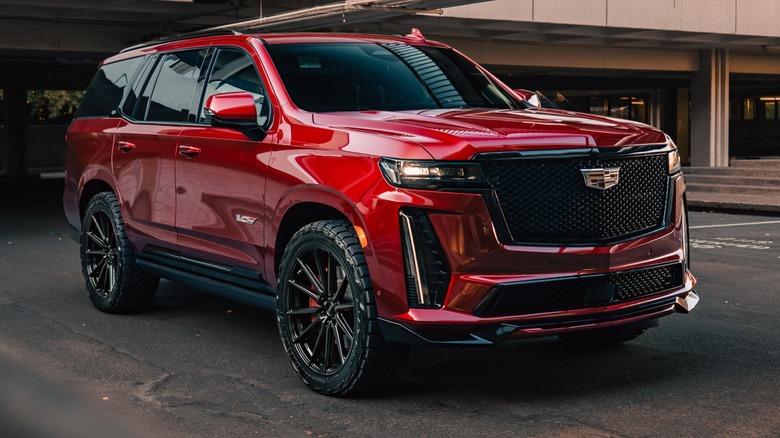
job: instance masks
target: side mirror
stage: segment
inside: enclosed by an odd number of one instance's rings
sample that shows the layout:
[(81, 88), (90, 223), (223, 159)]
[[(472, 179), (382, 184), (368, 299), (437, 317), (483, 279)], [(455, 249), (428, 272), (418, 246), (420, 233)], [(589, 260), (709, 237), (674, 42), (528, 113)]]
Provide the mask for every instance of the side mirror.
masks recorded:
[(257, 118), (257, 111), (254, 97), (251, 93), (245, 92), (231, 92), (227, 93), (216, 94), (209, 97), (204, 108), (204, 114), (207, 122), (212, 126), (229, 128), (239, 130), (253, 140), (259, 141), (265, 137), (266, 133), (262, 127), (258, 125)]
[(541, 106), (541, 101), (537, 93), (532, 91), (521, 89), (514, 89), (515, 94), (535, 107), (540, 108)]

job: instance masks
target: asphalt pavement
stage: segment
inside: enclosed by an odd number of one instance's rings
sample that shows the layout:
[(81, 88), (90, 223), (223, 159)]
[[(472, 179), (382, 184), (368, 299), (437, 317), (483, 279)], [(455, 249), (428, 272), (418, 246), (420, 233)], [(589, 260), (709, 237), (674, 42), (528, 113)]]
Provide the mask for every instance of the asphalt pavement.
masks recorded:
[(669, 316), (657, 327), (630, 343), (608, 350), (580, 352), (567, 350), (556, 338), (508, 342), (492, 348), (416, 349), (414, 359), (390, 387), (368, 398), (338, 399), (312, 394), (298, 379), (285, 356), (277, 333), (274, 315), (163, 281), (152, 311), (131, 315), (107, 315), (94, 310), (87, 296), (80, 270), (78, 251), (61, 211), (61, 180), (0, 184), (0, 436), (83, 436), (234, 437), (238, 436), (301, 437), (411, 436), (464, 437), (484, 436), (767, 437), (780, 436), (780, 293), (780, 216), (743, 215), (693, 210), (690, 215), (693, 265), (701, 301), (691, 314)]

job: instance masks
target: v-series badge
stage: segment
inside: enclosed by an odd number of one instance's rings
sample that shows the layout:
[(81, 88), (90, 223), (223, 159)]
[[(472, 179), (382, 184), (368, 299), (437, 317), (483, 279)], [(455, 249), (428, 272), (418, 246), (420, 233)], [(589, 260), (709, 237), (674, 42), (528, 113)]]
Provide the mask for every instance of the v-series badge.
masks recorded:
[(250, 224), (254, 224), (257, 220), (257, 218), (243, 215), (239, 214), (236, 214), (236, 221), (241, 223)]

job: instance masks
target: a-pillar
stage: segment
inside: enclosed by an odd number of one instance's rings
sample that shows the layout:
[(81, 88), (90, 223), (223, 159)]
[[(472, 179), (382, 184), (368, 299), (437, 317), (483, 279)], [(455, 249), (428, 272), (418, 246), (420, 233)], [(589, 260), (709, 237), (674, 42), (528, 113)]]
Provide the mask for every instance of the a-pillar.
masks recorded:
[(700, 70), (693, 74), (691, 84), (691, 165), (698, 167), (724, 167), (729, 165), (729, 140), (729, 51), (725, 49), (711, 49), (701, 51)]

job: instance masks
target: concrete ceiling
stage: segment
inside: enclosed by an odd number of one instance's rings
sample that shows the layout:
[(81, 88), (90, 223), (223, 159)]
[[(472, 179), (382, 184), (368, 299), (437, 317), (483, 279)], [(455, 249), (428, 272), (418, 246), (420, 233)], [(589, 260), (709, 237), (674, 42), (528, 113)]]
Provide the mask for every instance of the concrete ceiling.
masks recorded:
[[(99, 58), (133, 44), (150, 40), (160, 36), (204, 29), (254, 19), (251, 31), (332, 30), (334, 26), (359, 26), (367, 24), (374, 29), (383, 21), (421, 11), (479, 2), (484, 0), (103, 0), (0, 0), (0, 55), (37, 56), (55, 55), (61, 59), (83, 59), (85, 54), (96, 54)], [(302, 20), (279, 20), (284, 17), (302, 12), (308, 12)], [(250, 26), (235, 26), (243, 30)]]
[[(717, 47), (749, 52), (780, 51), (780, 38), (773, 38), (704, 33), (553, 24), (545, 23), (470, 19), (411, 13), (416, 10), (428, 10), (478, 2), (486, 0), (326, 0), (0, 0), (0, 55), (40, 55), (53, 54), (62, 59), (78, 59), (91, 52), (100, 57), (135, 43), (152, 39), (160, 35), (196, 30), (249, 20), (254, 31), (289, 31), (296, 30), (355, 31), (405, 34), (412, 27), (421, 27), (426, 35), (532, 43), (689, 49)], [(343, 13), (309, 13), (304, 21), (288, 21), (276, 19), (308, 9), (316, 11), (328, 8), (334, 4), (344, 5)]]
[[(13, 82), (15, 86), (37, 86), (82, 88), (99, 61), (125, 47), (166, 35), (228, 25), (244, 30), (263, 32), (307, 30), (407, 34), (413, 26), (421, 28), (427, 37), (448, 40), (459, 38), (539, 44), (665, 48), (687, 50), (715, 47), (755, 53), (780, 53), (780, 38), (771, 38), (709, 33), (635, 29), (496, 20), (478, 20), (438, 14), (444, 8), (487, 0), (121, 0), (0, 0), (0, 85)], [(306, 18), (289, 20), (303, 13)]]
[(479, 20), (450, 17), (437, 18), (414, 16), (407, 16), (396, 21), (403, 27), (422, 27), (426, 34), (476, 39), (530, 43), (647, 48), (665, 48), (683, 50), (693, 50), (709, 48), (721, 48), (747, 52), (771, 52), (780, 53), (780, 38), (743, 35), (628, 28), (543, 23), (493, 20)]

